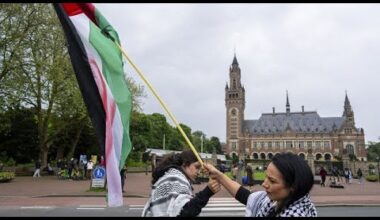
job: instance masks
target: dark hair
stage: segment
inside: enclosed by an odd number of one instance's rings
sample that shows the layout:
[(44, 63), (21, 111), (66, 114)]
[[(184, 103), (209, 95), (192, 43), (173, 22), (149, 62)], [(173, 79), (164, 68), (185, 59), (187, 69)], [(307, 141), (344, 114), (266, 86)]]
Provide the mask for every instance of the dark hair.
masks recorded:
[(197, 158), (194, 153), (190, 150), (185, 150), (180, 153), (174, 154), (176, 153), (172, 153), (167, 155), (158, 163), (157, 167), (153, 170), (152, 175), (152, 185), (162, 176), (163, 176), (168, 169), (174, 167), (178, 169), (179, 168), (182, 172), (182, 166), (186, 167), (193, 163), (198, 161)]
[(272, 210), (269, 215), (271, 216), (275, 216), (282, 211), (283, 208), (287, 208), (288, 206), (302, 197), (309, 193), (313, 186), (314, 182), (314, 176), (309, 166), (305, 160), (301, 157), (292, 153), (289, 152), (285, 153), (280, 153), (275, 155), (272, 160), (273, 165), (280, 171), (284, 180), (285, 185), (290, 188), (290, 192), (287, 198), (283, 202), (276, 210)]

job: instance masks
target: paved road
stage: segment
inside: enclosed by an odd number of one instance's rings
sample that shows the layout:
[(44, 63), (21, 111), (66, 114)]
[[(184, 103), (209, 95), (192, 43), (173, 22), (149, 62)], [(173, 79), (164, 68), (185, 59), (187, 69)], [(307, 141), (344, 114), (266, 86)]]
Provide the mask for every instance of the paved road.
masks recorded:
[[(139, 203), (137, 204), (133, 204), (122, 206), (124, 207), (109, 208), (104, 205), (86, 205), (68, 206), (64, 207), (60, 206), (36, 205), (24, 206), (4, 206), (0, 207), (0, 217), (32, 216), (53, 217), (63, 216), (68, 217), (77, 216), (102, 217), (109, 216), (114, 217), (137, 216), (141, 216), (143, 205)], [(200, 217), (221, 216), (225, 217), (234, 216), (236, 217), (245, 215), (245, 207), (234, 199), (229, 197), (230, 198), (211, 198), (207, 206), (202, 211)], [(353, 216), (358, 217), (369, 216), (373, 217), (380, 216), (380, 206), (318, 206), (317, 207), (318, 216), (323, 217), (333, 216), (334, 217), (351, 217)]]

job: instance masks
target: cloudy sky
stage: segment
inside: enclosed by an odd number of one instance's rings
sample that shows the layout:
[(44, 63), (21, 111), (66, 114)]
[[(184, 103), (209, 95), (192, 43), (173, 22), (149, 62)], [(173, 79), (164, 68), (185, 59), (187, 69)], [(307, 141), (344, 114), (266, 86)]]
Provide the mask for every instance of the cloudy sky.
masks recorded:
[[(184, 4), (94, 4), (119, 33), (122, 45), (131, 58), (155, 88), (179, 122), (189, 125), (194, 130), (202, 130), (208, 137), (215, 136), (224, 142), (226, 112), (224, 98), (224, 89), (229, 77), (229, 67), (232, 62), (235, 49), (242, 75), (242, 82), (246, 90), (246, 100), (245, 119), (258, 119), (262, 113), (270, 113), (275, 106), (277, 112), (285, 112), (286, 91), (288, 89), (291, 111), (300, 111), (303, 104), (306, 111), (317, 111), (321, 117), (340, 117), (343, 112), (344, 98), (347, 91), (355, 116), (356, 127), (364, 128), (366, 141), (379, 141), (380, 131), (380, 4)], [(173, 124), (149, 89), (145, 86), (147, 97), (143, 99), (143, 111), (148, 114), (158, 112), (166, 115), (169, 123)], [(132, 68), (126, 69), (138, 83), (143, 84)]]

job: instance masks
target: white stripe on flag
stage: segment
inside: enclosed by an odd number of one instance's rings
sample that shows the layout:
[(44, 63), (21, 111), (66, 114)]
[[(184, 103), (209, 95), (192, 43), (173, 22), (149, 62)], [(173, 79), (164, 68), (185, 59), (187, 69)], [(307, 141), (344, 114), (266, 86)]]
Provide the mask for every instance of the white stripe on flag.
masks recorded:
[[(106, 97), (102, 97), (103, 103), (107, 98), (106, 111), (111, 110), (111, 104), (116, 106), (112, 123), (111, 131), (105, 131), (110, 133), (106, 134), (106, 141), (110, 134), (112, 137), (112, 146), (106, 146), (105, 150), (107, 153), (107, 147), (112, 147), (111, 155), (106, 155), (106, 167), (108, 191), (108, 205), (112, 207), (123, 205), (123, 201), (121, 189), (121, 180), (119, 170), (119, 164), (121, 152), (121, 145), (123, 136), (122, 133), (123, 132), (120, 113), (115, 102), (110, 89), (107, 84), (103, 74), (96, 75), (97, 70), (102, 70), (102, 64), (101, 59), (96, 51), (89, 42), (90, 31), (89, 20), (83, 13), (70, 17), (85, 47), (89, 61), (93, 60), (96, 62), (97, 68), (92, 65), (91, 66), (98, 89), (101, 96), (106, 90)], [(108, 112), (106, 116), (110, 116), (112, 112)]]

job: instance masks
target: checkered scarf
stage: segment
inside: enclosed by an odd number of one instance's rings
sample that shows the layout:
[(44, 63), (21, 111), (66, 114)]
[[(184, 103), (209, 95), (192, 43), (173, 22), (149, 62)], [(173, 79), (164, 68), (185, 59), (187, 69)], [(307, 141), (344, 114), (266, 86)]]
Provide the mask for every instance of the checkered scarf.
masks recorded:
[(152, 187), (152, 189), (149, 201), (146, 204), (143, 210), (142, 217), (149, 217), (168, 216), (173, 217), (178, 215), (182, 209), (185, 204), (192, 198), (192, 187), (189, 181), (182, 171), (174, 168), (169, 168), (165, 173)]
[[(250, 195), (251, 198), (248, 199), (247, 206), (247, 216), (267, 217), (272, 209), (276, 209), (276, 203), (267, 196), (265, 192), (257, 192)], [(315, 207), (313, 203), (312, 203), (308, 194), (307, 194), (296, 201), (292, 203), (286, 208), (285, 208), (277, 215), (280, 217), (317, 217), (317, 212)]]

